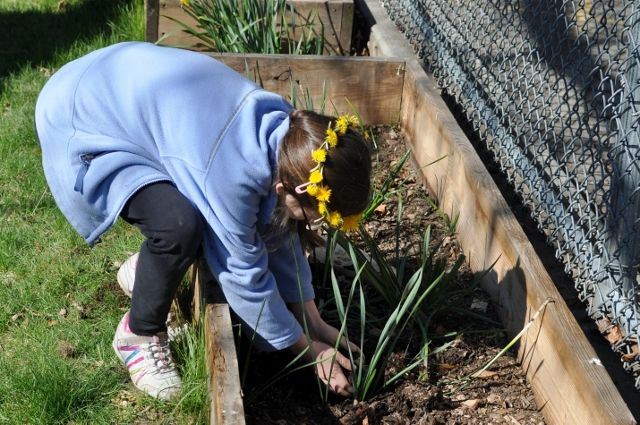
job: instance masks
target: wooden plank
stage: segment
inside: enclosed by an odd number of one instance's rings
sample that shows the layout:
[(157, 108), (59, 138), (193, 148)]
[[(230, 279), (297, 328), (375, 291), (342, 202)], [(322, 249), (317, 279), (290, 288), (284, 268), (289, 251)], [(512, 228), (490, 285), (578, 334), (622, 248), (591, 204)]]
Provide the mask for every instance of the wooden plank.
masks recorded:
[(155, 39), (146, 40), (154, 42), (161, 40), (160, 44), (196, 50), (206, 50), (206, 47), (196, 38), (184, 32), (183, 27), (172, 19), (176, 19), (181, 22), (195, 28), (197, 23), (196, 20), (189, 16), (181, 7), (180, 0), (153, 0), (159, 2), (159, 13), (157, 31)]
[[(406, 71), (401, 118), (401, 125), (406, 134), (417, 165), (421, 167), (428, 189), (438, 200), (445, 211), (459, 213), (458, 238), (474, 272), (484, 272), (495, 262), (493, 267), (483, 280), (483, 286), (499, 305), (503, 322), (512, 335), (520, 331), (534, 313), (548, 300), (552, 300), (522, 338), (518, 355), (535, 395), (537, 403), (549, 424), (636, 424), (635, 420), (555, 286), (516, 219), (470, 143), (442, 99), (431, 76), (425, 73), (402, 35), (398, 37), (395, 27), (375, 0), (362, 0), (358, 4), (367, 8), (375, 23), (372, 28), (370, 51), (379, 54), (406, 54)], [(444, 157), (444, 159), (429, 166), (423, 166)]]
[[(297, 19), (302, 24), (307, 18), (316, 16), (312, 28), (318, 34), (324, 35), (326, 45), (325, 50), (327, 54), (348, 55), (350, 50), (353, 24), (354, 10), (353, 0), (288, 0), (293, 6), (295, 11), (294, 16), (287, 14), (287, 20)], [(294, 39), (298, 39), (300, 33), (294, 32)]]
[(342, 4), (342, 18), (341, 27), (338, 39), (340, 47), (342, 48), (343, 54), (350, 55), (351, 47), (351, 43), (353, 35), (354, 19), (355, 6), (353, 2), (349, 1)]
[(194, 287), (194, 320), (200, 309), (201, 303), (205, 302), (204, 315), (206, 354), (206, 360), (208, 375), (208, 383), (210, 403), (210, 425), (245, 425), (245, 420), (243, 402), (236, 352), (229, 307), (217, 282), (212, 275), (203, 259), (199, 258), (196, 263), (196, 269)]
[(237, 71), (263, 84), (264, 89), (273, 91), (291, 99), (292, 86), (301, 98), (307, 90), (312, 94), (314, 109), (318, 110), (324, 93), (326, 94), (326, 113), (352, 113), (354, 108), (366, 123), (382, 123), (397, 122), (399, 116), (402, 99), (402, 89), (404, 82), (404, 61), (384, 58), (322, 56), (263, 55), (255, 54), (238, 55), (234, 54), (205, 53), (220, 60)]
[[(326, 46), (325, 50), (327, 54), (348, 54), (351, 46), (354, 7), (353, 0), (288, 0), (295, 10), (293, 14), (288, 13), (286, 17), (287, 21), (297, 27), (303, 24), (308, 17), (316, 17), (313, 21), (312, 29), (319, 34), (323, 33), (326, 41)], [(181, 9), (180, 0), (145, 0), (146, 9), (150, 11), (159, 11), (156, 16), (147, 14), (147, 41), (154, 42), (162, 38), (162, 44), (198, 50), (207, 50), (198, 39), (183, 32), (183, 27), (172, 19), (176, 19), (190, 26), (195, 28), (197, 22)], [(300, 32), (294, 31), (294, 39), (298, 36)]]
[(210, 424), (215, 425), (240, 425), (245, 423), (243, 404), (234, 339), (231, 331), (232, 327), (228, 305), (224, 303), (207, 304), (205, 313), (209, 380), (209, 391), (211, 398)]

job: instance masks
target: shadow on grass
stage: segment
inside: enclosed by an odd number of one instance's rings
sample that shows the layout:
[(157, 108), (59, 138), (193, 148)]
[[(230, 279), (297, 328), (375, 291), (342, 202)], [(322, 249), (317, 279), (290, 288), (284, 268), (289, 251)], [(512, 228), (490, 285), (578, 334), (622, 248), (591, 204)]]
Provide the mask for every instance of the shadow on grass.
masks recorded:
[(133, 3), (137, 0), (87, 0), (77, 5), (66, 5), (64, 1), (59, 2), (58, 11), (0, 11), (0, 24), (3, 34), (0, 38), (0, 93), (3, 89), (5, 78), (26, 65), (37, 66), (48, 63), (53, 59), (56, 52), (68, 49), (79, 40), (88, 40), (100, 33), (106, 33), (110, 31), (109, 23), (117, 18), (119, 12), (126, 5)]

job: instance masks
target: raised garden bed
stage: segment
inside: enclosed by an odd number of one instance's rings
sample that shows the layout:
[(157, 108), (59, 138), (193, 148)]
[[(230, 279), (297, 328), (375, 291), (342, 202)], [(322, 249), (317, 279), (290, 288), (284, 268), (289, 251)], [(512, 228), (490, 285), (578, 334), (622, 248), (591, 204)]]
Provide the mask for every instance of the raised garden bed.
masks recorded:
[(496, 302), (503, 321), (512, 335), (518, 332), (548, 298), (552, 300), (522, 339), (518, 356), (528, 380), (532, 386), (537, 404), (548, 423), (591, 423), (595, 417), (602, 423), (635, 423), (619, 394), (556, 290), (508, 207), (473, 150), (440, 98), (434, 92), (424, 71), (409, 60), (374, 58), (349, 58), (246, 55), (217, 55), (241, 72), (258, 73), (267, 88), (289, 95), (291, 91), (290, 80), (303, 86), (316, 87), (326, 81), (327, 98), (337, 104), (338, 111), (350, 106), (346, 99), (360, 112), (368, 123), (390, 123), (401, 117), (400, 130), (407, 135), (407, 145), (412, 148), (415, 164), (427, 164), (442, 159), (420, 171), (444, 211), (459, 215), (457, 236), (473, 273), (483, 273), (493, 264), (492, 271), (484, 276), (483, 286)]
[(498, 312), (510, 335), (518, 333), (536, 313), (541, 312), (520, 341), (517, 358), (535, 396), (536, 403), (548, 424), (574, 424), (597, 423), (632, 424), (636, 422), (548, 275), (524, 233), (469, 142), (435, 89), (433, 82), (414, 58), (411, 51), (375, 1), (359, 1), (359, 7), (365, 8), (371, 27), (371, 41), (369, 48), (373, 55), (400, 55), (402, 59), (341, 58), (244, 55), (217, 55), (242, 73), (259, 74), (266, 88), (287, 95), (291, 94), (291, 81), (310, 88), (327, 84), (327, 98), (335, 103), (338, 111), (348, 111), (351, 103), (369, 124), (399, 123), (399, 129), (406, 137), (406, 145), (412, 149), (414, 164), (434, 164), (419, 169), (429, 192), (445, 212), (458, 216), (457, 239), (468, 261), (471, 272), (482, 276), (482, 286), (496, 303)]
[[(495, 306), (484, 291), (478, 287), (474, 275), (464, 264), (455, 279), (426, 299), (428, 312), (439, 311), (429, 328), (432, 337), (431, 350), (449, 344), (442, 352), (429, 356), (427, 360), (396, 383), (384, 388), (372, 397), (354, 404), (352, 400), (336, 397), (323, 401), (311, 371), (307, 369), (294, 372), (272, 385), (266, 387), (292, 358), (288, 353), (253, 354), (249, 362), (244, 361), (248, 348), (246, 343), (241, 343), (240, 368), (247, 376), (244, 388), (247, 424), (275, 425), (304, 423), (358, 425), (363, 424), (472, 424), (509, 423), (512, 419), (521, 424), (539, 425), (544, 423), (524, 374), (512, 351), (500, 357), (495, 364), (478, 378), (466, 380), (482, 367), (507, 344), (507, 338), (499, 322)], [(417, 259), (424, 231), (431, 226), (432, 236), (430, 249), (449, 265), (454, 264), (461, 253), (452, 224), (424, 191), (421, 173), (414, 167), (406, 164), (391, 187), (399, 193), (387, 200), (365, 226), (385, 256), (393, 262), (397, 248), (412, 264)], [(406, 143), (397, 126), (375, 126), (373, 132), (378, 147), (374, 155), (374, 182), (378, 188), (406, 152)], [(392, 354), (386, 367), (388, 376), (405, 369), (418, 349), (417, 335), (410, 332)], [(338, 325), (330, 311), (333, 295), (322, 285), (323, 265), (319, 262), (315, 270), (316, 299), (327, 311), (324, 316)], [(389, 306), (377, 299), (375, 291), (367, 289), (368, 310), (375, 317), (389, 310)], [(368, 327), (363, 348), (366, 353), (372, 353), (380, 331), (379, 325)], [(344, 292), (348, 291), (352, 275), (337, 268), (336, 272)], [(354, 318), (349, 335), (358, 342), (358, 320)], [(395, 223), (400, 212), (401, 218), (399, 229)]]

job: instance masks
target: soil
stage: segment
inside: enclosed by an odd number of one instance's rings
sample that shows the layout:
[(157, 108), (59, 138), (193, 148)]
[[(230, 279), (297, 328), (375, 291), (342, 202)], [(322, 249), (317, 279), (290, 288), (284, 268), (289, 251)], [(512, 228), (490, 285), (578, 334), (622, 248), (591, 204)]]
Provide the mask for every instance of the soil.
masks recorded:
[[(287, 374), (281, 379), (273, 379), (293, 359), (286, 353), (256, 353), (240, 341), (239, 346), (240, 373), (247, 375), (243, 388), (247, 424), (360, 424), (544, 424), (544, 418), (537, 408), (531, 389), (511, 350), (500, 356), (492, 366), (476, 378), (469, 378), (498, 354), (508, 343), (492, 302), (480, 288), (476, 287), (473, 274), (464, 262), (437, 308), (442, 313), (436, 316), (429, 327), (431, 351), (446, 344), (446, 349), (429, 356), (428, 360), (394, 383), (379, 390), (363, 402), (331, 395), (323, 401), (322, 390), (309, 367)], [(425, 193), (419, 173), (408, 163), (402, 169), (393, 186), (398, 192), (384, 202), (364, 225), (384, 255), (392, 261), (398, 251), (406, 258), (410, 268), (414, 266), (425, 229), (432, 228), (431, 249), (438, 249), (440, 258), (452, 266), (462, 253), (451, 227), (451, 221)], [(408, 148), (397, 128), (385, 126), (373, 129), (378, 148), (373, 157), (375, 187), (379, 187)], [(388, 358), (385, 376), (392, 376), (406, 367), (420, 348), (415, 332), (404, 335), (397, 349)], [(377, 339), (375, 333), (371, 330), (366, 335), (363, 350), (367, 359)], [(315, 299), (322, 306), (331, 296), (318, 285)], [(377, 311), (388, 309), (382, 302), (378, 306), (372, 293), (368, 308)], [(345, 270), (344, 280), (350, 281), (352, 275)], [(396, 225), (399, 209), (401, 213), (399, 231)], [(356, 335), (358, 330), (349, 330), (349, 335)], [(324, 269), (313, 264), (315, 271)]]

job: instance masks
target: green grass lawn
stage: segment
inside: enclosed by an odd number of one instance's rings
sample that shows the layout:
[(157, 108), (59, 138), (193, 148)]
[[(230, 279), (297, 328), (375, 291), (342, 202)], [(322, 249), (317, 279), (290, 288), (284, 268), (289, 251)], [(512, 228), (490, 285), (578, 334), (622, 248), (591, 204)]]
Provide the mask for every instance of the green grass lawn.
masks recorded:
[(0, 28), (4, 29), (0, 42), (0, 424), (56, 424), (205, 423), (206, 417), (201, 362), (188, 362), (183, 359), (199, 355), (197, 344), (185, 344), (182, 363), (193, 369), (185, 373), (186, 396), (177, 403), (160, 403), (139, 394), (130, 383), (125, 369), (120, 365), (112, 351), (111, 342), (116, 325), (129, 304), (129, 300), (119, 292), (115, 278), (118, 263), (137, 249), (142, 239), (136, 229), (120, 223), (93, 248), (89, 248), (70, 226), (58, 210), (44, 180), (39, 146), (35, 135), (33, 114), (37, 95), (51, 73), (68, 61), (92, 50), (120, 41), (143, 39), (144, 27), (143, 0), (0, 0)]

